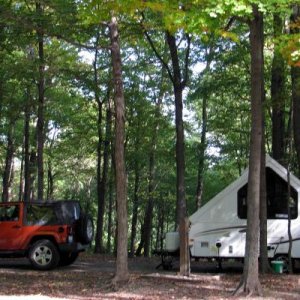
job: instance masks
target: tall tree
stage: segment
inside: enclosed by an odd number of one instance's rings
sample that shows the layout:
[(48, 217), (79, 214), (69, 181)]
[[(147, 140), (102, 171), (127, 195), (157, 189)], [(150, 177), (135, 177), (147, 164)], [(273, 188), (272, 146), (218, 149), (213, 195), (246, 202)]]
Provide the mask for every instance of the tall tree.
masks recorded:
[(36, 5), (37, 25), (36, 32), (37, 30), (38, 50), (39, 69), (38, 84), (37, 82), (38, 90), (38, 108), (37, 131), (37, 157), (38, 179), (38, 192), (37, 194), (38, 200), (43, 201), (44, 197), (44, 130), (45, 122), (44, 117), (45, 95), (45, 68), (44, 45), (44, 31), (42, 19), (43, 19), (43, 12), (44, 8), (41, 2), (37, 0)]
[[(300, 68), (299, 64), (294, 63), (291, 67), (292, 89), (293, 116), (293, 121), (294, 139), (298, 165), (298, 173), (300, 176), (300, 121), (299, 123), (300, 115)], [(293, 9), (293, 13), (291, 17), (291, 34), (296, 35), (300, 33), (299, 18), (300, 20), (300, 5), (294, 5)]]
[(186, 244), (188, 234), (185, 230), (186, 209), (185, 188), (185, 183), (184, 179), (185, 175), (184, 125), (183, 120), (183, 91), (186, 86), (188, 78), (189, 57), (190, 51), (190, 36), (184, 33), (186, 40), (186, 45), (183, 68), (181, 68), (180, 63), (177, 44), (175, 34), (168, 31), (165, 32), (166, 40), (170, 53), (172, 68), (169, 68), (168, 64), (159, 53), (154, 44), (147, 30), (143, 30), (149, 43), (158, 58), (167, 70), (169, 77), (172, 82), (175, 102), (175, 116), (176, 138), (176, 185), (176, 224), (178, 224), (180, 229), (180, 259), (181, 263), (180, 272), (183, 275), (189, 275), (189, 270), (188, 263), (182, 262), (188, 260), (188, 250)]
[(15, 140), (14, 134), (15, 130), (15, 119), (11, 119), (8, 126), (7, 140), (6, 155), (5, 162), (5, 166), (3, 176), (3, 181), (2, 202), (6, 202), (10, 200), (10, 194), (9, 192), (11, 187), (13, 172), (13, 161), (15, 150), (15, 144), (14, 140)]
[[(284, 65), (284, 60), (282, 54), (281, 54), (279, 45), (275, 42), (273, 58), (271, 74), (271, 87), (272, 109), (272, 150), (273, 158), (283, 163), (284, 154), (285, 136), (285, 118), (284, 114), (285, 108), (285, 95), (284, 86), (285, 82)], [(282, 34), (283, 28), (283, 21), (279, 13), (275, 13), (273, 20), (274, 36), (275, 40)]]
[(262, 107), (264, 91), (263, 89), (264, 85), (263, 66), (264, 59), (263, 52), (264, 42), (263, 33), (263, 14), (259, 10), (258, 6), (253, 4), (253, 16), (249, 25), (250, 29), (251, 65), (251, 135), (248, 184), (247, 199), (247, 221), (246, 246), (243, 275), (240, 283), (235, 293), (243, 292), (250, 295), (256, 294), (261, 295), (262, 291), (258, 275), (259, 239), (259, 214), (260, 192), (261, 160), (263, 127), (262, 112)]
[(127, 196), (124, 146), (125, 138), (125, 103), (123, 87), (121, 60), (118, 26), (117, 18), (113, 15), (108, 25), (110, 33), (112, 68), (113, 72), (114, 92), (115, 118), (115, 136), (114, 155), (116, 174), (115, 173), (116, 183), (117, 217), (118, 222), (117, 227), (117, 253), (116, 272), (113, 283), (118, 284), (128, 281), (129, 277), (128, 269), (127, 238), (128, 234), (127, 215)]

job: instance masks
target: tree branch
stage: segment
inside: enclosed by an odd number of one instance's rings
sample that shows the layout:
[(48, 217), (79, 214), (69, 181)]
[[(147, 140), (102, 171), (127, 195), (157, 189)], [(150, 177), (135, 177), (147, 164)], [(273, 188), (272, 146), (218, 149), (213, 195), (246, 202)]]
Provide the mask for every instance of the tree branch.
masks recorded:
[(94, 50), (92, 51), (104, 49), (107, 50), (111, 50), (111, 46), (104, 46), (96, 45), (98, 46), (93, 45), (83, 44), (75, 41), (64, 36), (60, 35), (55, 35), (56, 38), (64, 41), (76, 47), (81, 48), (88, 50)]
[[(163, 66), (165, 67), (172, 82), (173, 84), (174, 82), (174, 78), (171, 70), (168, 65), (164, 60), (163, 58), (159, 53), (154, 44), (154, 43), (151, 38), (149, 34), (143, 25), (143, 23), (140, 23), (142, 28), (142, 30), (145, 36), (156, 56)], [(142, 13), (141, 12), (142, 18), (143, 21), (145, 18), (144, 14)]]

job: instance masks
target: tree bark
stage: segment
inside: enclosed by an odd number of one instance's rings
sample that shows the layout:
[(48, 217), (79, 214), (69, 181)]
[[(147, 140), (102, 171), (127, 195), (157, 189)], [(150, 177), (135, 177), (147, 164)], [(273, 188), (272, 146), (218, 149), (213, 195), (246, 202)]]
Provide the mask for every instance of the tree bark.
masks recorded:
[(140, 181), (139, 162), (137, 159), (135, 162), (135, 171), (134, 169), (135, 175), (134, 186), (133, 205), (132, 217), (131, 228), (130, 249), (130, 256), (133, 257), (135, 252), (135, 243), (136, 235), (137, 229), (136, 231), (138, 216), (138, 194)]
[(121, 61), (121, 57), (119, 39), (118, 26), (116, 17), (113, 16), (109, 24), (111, 47), (111, 53), (113, 73), (114, 87), (115, 121), (115, 143), (114, 152), (115, 164), (117, 211), (117, 220), (118, 224), (117, 237), (117, 251), (116, 272), (113, 280), (113, 284), (117, 285), (128, 281), (129, 277), (128, 268), (128, 256), (127, 249), (128, 243), (127, 239), (128, 235), (127, 218), (128, 220), (127, 211), (127, 202), (126, 179), (124, 144), (125, 138), (125, 103), (123, 87)]
[[(102, 253), (104, 252), (103, 245), (103, 230), (104, 208), (104, 200), (102, 195), (101, 194), (101, 184), (102, 178), (101, 174), (102, 154), (102, 145), (103, 141), (102, 134), (102, 103), (98, 98), (97, 102), (98, 110), (98, 114), (97, 129), (98, 133), (97, 154), (97, 196), (98, 200), (97, 221), (97, 226), (95, 240), (95, 253)], [(98, 96), (96, 94), (96, 100)]]
[[(185, 191), (185, 181), (184, 183), (185, 169), (184, 144), (184, 130), (182, 113), (183, 111), (183, 107), (182, 94), (188, 79), (188, 71), (190, 47), (190, 38), (187, 34), (187, 42), (184, 65), (183, 73), (182, 75), (179, 62), (178, 49), (176, 43), (176, 39), (174, 35), (167, 31), (166, 34), (166, 40), (170, 51), (172, 66), (172, 70), (162, 56), (160, 56), (154, 44), (146, 30), (143, 30), (150, 45), (157, 57), (166, 69), (173, 86), (175, 101), (175, 112), (176, 134), (176, 171), (177, 179), (176, 186), (177, 190), (176, 195), (176, 223), (180, 227), (179, 231), (181, 235), (185, 229), (186, 206)], [(185, 267), (190, 265), (183, 260), (190, 257), (186, 253), (187, 248), (184, 243), (186, 240), (184, 236), (180, 236), (180, 271), (181, 275), (189, 275), (190, 270)]]
[[(292, 90), (293, 115), (294, 142), (297, 156), (298, 168), (298, 175), (300, 175), (300, 121), (299, 123), (300, 117), (300, 67), (296, 65), (292, 65), (291, 68)], [(291, 19), (291, 23), (296, 23), (297, 19), (299, 19), (300, 15), (300, 5), (295, 5), (293, 9), (293, 13)], [(300, 32), (300, 28), (295, 26), (291, 31), (291, 34), (299, 34)]]
[(35, 150), (32, 149), (30, 153), (29, 160), (29, 176), (30, 180), (29, 185), (29, 195), (28, 202), (32, 201), (35, 197), (35, 194), (34, 183), (36, 179), (36, 166), (37, 156)]
[[(104, 216), (105, 210), (105, 205), (106, 189), (108, 173), (109, 163), (109, 155), (111, 140), (111, 124), (112, 120), (110, 103), (109, 96), (110, 92), (108, 92), (107, 106), (106, 113), (106, 127), (104, 144), (103, 155), (103, 163), (102, 174), (99, 186), (98, 195), (99, 204), (98, 211), (98, 231), (97, 231), (98, 251), (95, 250), (96, 253), (101, 253), (105, 252), (103, 241)], [(102, 153), (97, 153), (100, 154)]]
[(3, 181), (2, 202), (6, 202), (10, 200), (10, 195), (9, 190), (10, 192), (12, 174), (13, 166), (13, 159), (15, 150), (14, 139), (14, 133), (15, 121), (10, 121), (8, 129), (7, 140), (7, 146), (6, 153), (5, 166), (3, 176)]
[(203, 190), (204, 170), (205, 157), (206, 143), (207, 122), (207, 100), (206, 96), (204, 96), (202, 106), (202, 124), (201, 139), (200, 144), (198, 150), (199, 159), (198, 166), (198, 177), (197, 181), (196, 198), (196, 205), (198, 209), (201, 207), (202, 203)]
[(263, 129), (261, 161), (260, 187), (260, 229), (260, 258), (259, 263), (260, 273), (264, 274), (268, 272), (270, 268), (268, 257), (267, 238), (267, 205), (266, 182), (266, 166), (265, 155), (266, 155), (264, 139), (264, 123), (263, 125)]
[(20, 166), (19, 184), (19, 192), (18, 201), (24, 201), (24, 169), (24, 141), (22, 145), (22, 150)]
[(41, 19), (43, 15), (43, 9), (42, 4), (38, 1), (36, 4), (36, 14), (39, 19), (37, 29), (38, 46), (39, 64), (39, 69), (38, 92), (38, 108), (37, 131), (37, 158), (38, 180), (38, 191), (37, 196), (38, 200), (43, 201), (44, 199), (44, 160), (43, 156), (44, 152), (44, 109), (45, 101), (44, 96), (45, 86), (45, 64), (44, 59), (45, 61), (44, 54), (44, 36), (43, 27), (41, 23)]
[(47, 192), (47, 201), (55, 200), (53, 199), (54, 195), (54, 178), (52, 164), (52, 159), (50, 156), (48, 159), (48, 175)]
[[(280, 47), (275, 43), (274, 49), (274, 53), (272, 65), (271, 76), (271, 91), (272, 113), (272, 148), (273, 158), (282, 163), (283, 163), (285, 149), (285, 115), (284, 117), (285, 102), (284, 87), (285, 83), (284, 66), (284, 60), (280, 51)], [(273, 22), (274, 34), (274, 38), (276, 38), (282, 34), (283, 28), (283, 22), (279, 14), (275, 14)]]
[(113, 159), (113, 153), (111, 153), (111, 164), (110, 168), (111, 168), (110, 176), (108, 185), (109, 189), (108, 198), (108, 213), (107, 232), (107, 247), (106, 245), (107, 251), (108, 253), (112, 253), (112, 243), (111, 241), (113, 232), (114, 232), (112, 219), (114, 202), (113, 199), (113, 176), (114, 172)]
[(253, 18), (250, 22), (250, 36), (251, 58), (251, 126), (250, 147), (249, 170), (247, 198), (247, 222), (246, 245), (243, 276), (239, 285), (235, 293), (244, 293), (248, 295), (262, 295), (262, 289), (260, 284), (258, 275), (259, 239), (259, 211), (260, 189), (261, 163), (262, 135), (262, 110), (264, 78), (263, 73), (263, 48), (264, 44), (263, 35), (263, 15), (258, 9), (258, 5), (253, 5)]
[(186, 238), (187, 232), (185, 232), (186, 228), (185, 220), (186, 216), (185, 182), (184, 180), (185, 174), (185, 161), (184, 138), (183, 111), (183, 102), (182, 95), (185, 85), (182, 80), (175, 36), (167, 32), (166, 37), (170, 52), (173, 70), (173, 85), (175, 100), (175, 113), (176, 135), (176, 164), (177, 172), (176, 170), (177, 178), (177, 202), (176, 211), (177, 224), (179, 224), (180, 240), (180, 274), (184, 276), (188, 276), (190, 272), (189, 265), (186, 261), (189, 257), (187, 253)]

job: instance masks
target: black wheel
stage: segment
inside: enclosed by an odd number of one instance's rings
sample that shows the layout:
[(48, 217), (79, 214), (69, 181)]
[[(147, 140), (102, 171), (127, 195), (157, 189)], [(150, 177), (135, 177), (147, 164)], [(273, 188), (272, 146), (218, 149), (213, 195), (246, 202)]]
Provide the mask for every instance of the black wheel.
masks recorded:
[(59, 264), (62, 266), (66, 266), (70, 265), (75, 262), (78, 257), (79, 253), (77, 252), (73, 252), (69, 253), (61, 253), (60, 256), (60, 260)]
[(92, 242), (94, 235), (94, 228), (92, 218), (88, 215), (82, 215), (80, 219), (80, 225), (79, 223), (80, 228), (79, 229), (80, 241), (84, 244), (88, 244)]
[(29, 254), (29, 259), (33, 267), (38, 270), (49, 270), (54, 268), (58, 265), (60, 258), (57, 248), (51, 241), (47, 240), (39, 240), (33, 244), (30, 249)]

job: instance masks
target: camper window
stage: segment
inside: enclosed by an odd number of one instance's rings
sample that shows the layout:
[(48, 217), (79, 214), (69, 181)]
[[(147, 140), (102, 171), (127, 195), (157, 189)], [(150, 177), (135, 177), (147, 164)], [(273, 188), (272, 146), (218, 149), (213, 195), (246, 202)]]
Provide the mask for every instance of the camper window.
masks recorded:
[[(287, 189), (288, 191), (287, 182), (280, 177), (270, 168), (266, 168), (267, 196), (267, 215), (268, 219), (288, 219), (288, 209), (287, 200), (288, 196)], [(238, 217), (242, 219), (247, 219), (247, 184), (238, 190), (237, 196), (238, 204)], [(291, 194), (288, 202), (289, 204), (290, 218), (295, 220), (298, 216), (298, 195), (295, 189), (291, 186)]]

